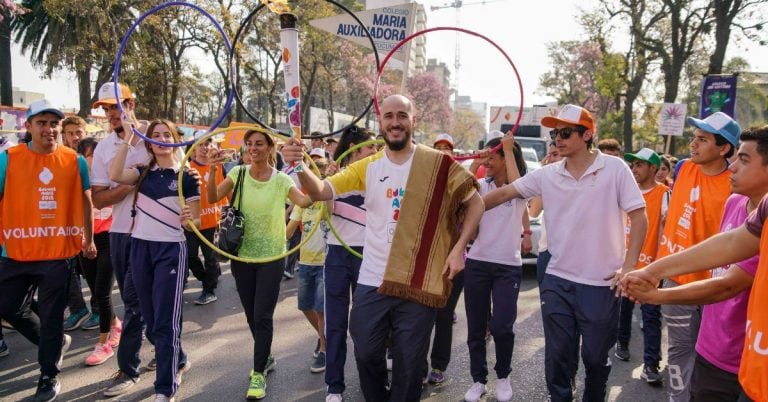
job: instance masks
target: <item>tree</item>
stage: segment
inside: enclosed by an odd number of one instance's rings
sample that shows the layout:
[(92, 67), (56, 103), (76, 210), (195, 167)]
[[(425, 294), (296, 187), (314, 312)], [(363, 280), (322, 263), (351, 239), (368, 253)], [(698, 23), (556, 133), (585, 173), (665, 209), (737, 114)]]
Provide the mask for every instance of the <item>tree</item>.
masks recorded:
[(721, 74), (723, 71), (723, 65), (725, 58), (726, 50), (731, 38), (731, 31), (734, 27), (739, 29), (746, 36), (756, 39), (754, 32), (762, 29), (768, 15), (765, 11), (765, 5), (758, 9), (758, 6), (768, 3), (766, 0), (712, 0), (714, 10), (713, 14), (715, 47), (710, 57), (709, 65), (707, 70), (707, 74)]
[[(141, 0), (120, 1), (110, 0), (106, 2), (87, 0), (72, 2), (68, 0), (24, 0), (22, 5), (30, 11), (14, 19), (12, 25), (15, 35), (14, 40), (21, 45), (22, 54), (29, 54), (32, 64), (42, 68), (44, 77), (50, 77), (55, 70), (70, 70), (76, 73), (79, 90), (80, 115), (85, 117), (89, 113), (91, 104), (96, 98), (96, 92), (100, 86), (111, 78), (112, 65), (122, 33), (117, 30), (136, 18), (131, 11), (142, 5)], [(91, 86), (91, 78), (95, 71), (95, 90)]]
[(417, 129), (424, 133), (433, 133), (436, 131), (450, 131), (450, 125), (452, 114), (449, 99), (449, 90), (445, 87), (434, 73), (428, 72), (424, 72), (416, 74), (408, 79), (406, 87), (407, 91), (407, 95), (414, 103), (416, 110), (416, 117)]
[(12, 19), (24, 13), (27, 10), (10, 0), (0, 0), (0, 105), (7, 106), (13, 106), (12, 83), (11, 32), (11, 23)]
[[(474, 147), (485, 133), (485, 125), (482, 118), (476, 113), (470, 110), (462, 109), (453, 112), (450, 132), (454, 140), (454, 144), (457, 149), (465, 149)], [(430, 140), (435, 139), (432, 136)]]

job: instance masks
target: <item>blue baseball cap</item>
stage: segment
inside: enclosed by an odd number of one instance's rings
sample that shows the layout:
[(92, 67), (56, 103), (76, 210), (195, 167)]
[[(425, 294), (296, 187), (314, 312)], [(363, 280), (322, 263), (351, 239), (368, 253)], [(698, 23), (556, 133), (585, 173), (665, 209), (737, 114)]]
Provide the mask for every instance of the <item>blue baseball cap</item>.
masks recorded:
[(32, 117), (45, 112), (52, 113), (58, 116), (63, 119), (65, 116), (63, 112), (53, 105), (50, 101), (46, 99), (35, 101), (30, 104), (26, 113), (26, 118), (31, 119)]
[(687, 123), (691, 125), (711, 134), (719, 135), (726, 139), (734, 147), (738, 145), (741, 132), (741, 127), (736, 121), (726, 114), (722, 112), (716, 112), (702, 120), (691, 117), (687, 117)]

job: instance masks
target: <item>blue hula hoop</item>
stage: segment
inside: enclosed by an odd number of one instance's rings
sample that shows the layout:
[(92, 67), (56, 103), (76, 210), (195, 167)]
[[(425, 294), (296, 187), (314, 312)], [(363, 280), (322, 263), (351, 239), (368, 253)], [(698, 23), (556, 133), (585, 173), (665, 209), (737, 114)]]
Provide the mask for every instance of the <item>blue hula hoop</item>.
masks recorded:
[[(223, 38), (226, 48), (232, 54), (232, 47), (226, 35), (221, 26), (209, 13), (199, 6), (189, 3), (181, 1), (171, 1), (154, 7), (143, 14), (133, 23), (124, 37), (118, 50), (113, 68), (113, 74), (114, 92), (117, 106), (121, 113), (125, 113), (121, 102), (119, 101), (120, 97), (119, 90), (119, 72), (122, 56), (129, 39), (135, 30), (142, 21), (149, 16), (163, 9), (173, 6), (182, 6), (189, 7), (201, 13), (212, 22)], [(168, 147), (185, 147), (195, 143), (194, 139), (186, 142), (176, 143), (162, 143), (151, 139), (137, 130), (136, 128), (132, 128), (134, 133), (147, 142), (156, 145)], [(207, 132), (215, 130), (221, 124), (231, 108), (234, 97), (234, 93), (230, 87), (228, 97), (223, 110), (221, 114)]]

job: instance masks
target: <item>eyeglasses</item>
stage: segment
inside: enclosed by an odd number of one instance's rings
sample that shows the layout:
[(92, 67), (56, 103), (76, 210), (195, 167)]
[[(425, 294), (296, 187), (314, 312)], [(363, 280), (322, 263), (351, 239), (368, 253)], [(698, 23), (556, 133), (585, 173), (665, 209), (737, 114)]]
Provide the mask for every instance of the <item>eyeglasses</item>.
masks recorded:
[(564, 128), (554, 129), (550, 131), (550, 138), (554, 141), (558, 134), (562, 140), (567, 140), (575, 131), (581, 135), (586, 131), (586, 128), (580, 127), (562, 127)]

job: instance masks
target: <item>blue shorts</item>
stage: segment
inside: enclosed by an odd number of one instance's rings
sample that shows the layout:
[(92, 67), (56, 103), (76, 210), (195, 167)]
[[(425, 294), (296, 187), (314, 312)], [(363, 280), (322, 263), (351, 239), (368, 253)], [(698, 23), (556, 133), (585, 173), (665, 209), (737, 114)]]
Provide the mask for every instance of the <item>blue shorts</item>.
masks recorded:
[(299, 263), (298, 268), (298, 309), (302, 311), (314, 310), (320, 312), (324, 312), (324, 285), (323, 266), (312, 266)]

